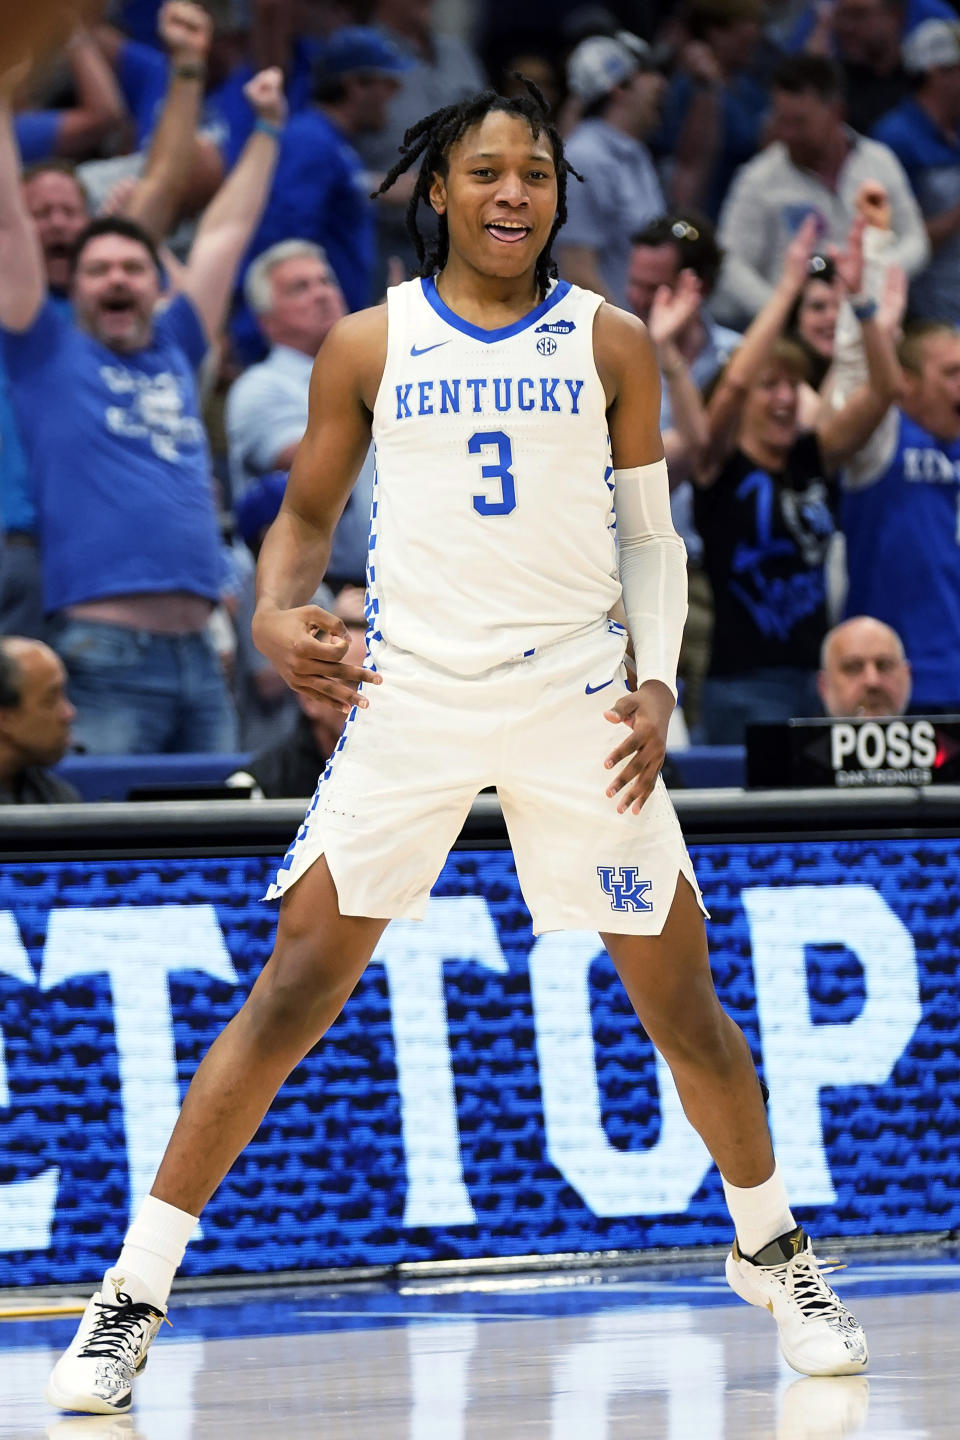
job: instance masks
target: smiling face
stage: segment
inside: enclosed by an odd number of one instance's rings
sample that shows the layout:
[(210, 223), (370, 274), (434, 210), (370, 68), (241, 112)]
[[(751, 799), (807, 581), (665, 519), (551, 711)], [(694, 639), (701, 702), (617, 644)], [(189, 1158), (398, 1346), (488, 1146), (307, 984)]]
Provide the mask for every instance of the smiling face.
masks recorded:
[(835, 286), (814, 277), (805, 283), (797, 316), (797, 332), (810, 348), (823, 358), (829, 360), (833, 358), (839, 299)]
[(160, 294), (159, 278), (149, 251), (141, 242), (123, 235), (109, 233), (92, 237), (78, 255), (71, 296), (80, 326), (107, 348), (123, 353), (135, 351), (147, 345), (151, 337), (153, 311)]
[(765, 367), (747, 393), (741, 421), (741, 443), (753, 450), (786, 452), (797, 438), (798, 428), (797, 422), (800, 378), (792, 369), (772, 359)]
[(960, 438), (960, 332), (942, 328), (925, 337), (920, 348), (920, 364), (918, 373), (906, 367), (904, 373), (905, 386), (903, 408), (920, 425), (941, 440), (952, 443)]
[(56, 292), (65, 292), (70, 285), (75, 242), (89, 221), (86, 197), (75, 177), (62, 171), (51, 170), (37, 172), (23, 184), (23, 198), (34, 224), (43, 253), (49, 287)]
[(429, 195), (434, 210), (447, 218), (450, 254), (479, 274), (500, 278), (517, 278), (534, 269), (538, 257), (547, 244), (557, 211), (557, 175), (552, 147), (545, 131), (535, 138), (526, 119), (495, 109), (465, 132), (449, 151), (446, 176), (436, 175)]

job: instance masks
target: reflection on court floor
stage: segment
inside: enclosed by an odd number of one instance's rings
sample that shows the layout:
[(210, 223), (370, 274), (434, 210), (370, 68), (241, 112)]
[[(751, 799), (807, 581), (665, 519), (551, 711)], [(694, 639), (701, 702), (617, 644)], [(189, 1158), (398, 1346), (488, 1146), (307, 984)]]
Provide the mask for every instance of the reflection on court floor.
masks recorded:
[(137, 1388), (136, 1410), (125, 1417), (65, 1417), (48, 1410), (42, 1399), (48, 1369), (73, 1331), (74, 1319), (8, 1320), (0, 1323), (0, 1436), (5, 1440), (255, 1440), (276, 1435), (288, 1440), (535, 1440), (822, 1440), (859, 1435), (875, 1440), (956, 1440), (960, 1405), (960, 1267), (952, 1257), (927, 1254), (920, 1258), (852, 1258), (836, 1286), (866, 1324), (872, 1351), (870, 1376), (820, 1380), (797, 1376), (781, 1361), (768, 1317), (737, 1302), (726, 1290), (715, 1261), (702, 1269), (690, 1266), (446, 1279), (385, 1286), (302, 1287), (174, 1294), (173, 1325), (154, 1348)]

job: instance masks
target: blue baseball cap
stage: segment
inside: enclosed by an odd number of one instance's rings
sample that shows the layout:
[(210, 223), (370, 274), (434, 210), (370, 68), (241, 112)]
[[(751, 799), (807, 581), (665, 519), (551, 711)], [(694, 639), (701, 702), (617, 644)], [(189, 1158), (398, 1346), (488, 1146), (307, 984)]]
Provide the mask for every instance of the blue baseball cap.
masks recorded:
[(367, 26), (347, 26), (334, 31), (319, 49), (317, 56), (317, 68), (320, 74), (327, 76), (337, 76), (359, 71), (398, 74), (411, 68), (412, 64), (388, 38), (375, 28)]

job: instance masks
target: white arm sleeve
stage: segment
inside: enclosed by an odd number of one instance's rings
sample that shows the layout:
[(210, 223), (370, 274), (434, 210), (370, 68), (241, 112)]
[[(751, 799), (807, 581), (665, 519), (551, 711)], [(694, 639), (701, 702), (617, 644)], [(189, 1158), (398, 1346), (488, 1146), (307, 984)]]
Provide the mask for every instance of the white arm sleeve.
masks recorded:
[(638, 686), (648, 680), (662, 681), (677, 698), (676, 673), (687, 610), (686, 549), (672, 522), (666, 461), (661, 460), (648, 465), (615, 471), (615, 507), (617, 526), (619, 573), (628, 628), (634, 647)]

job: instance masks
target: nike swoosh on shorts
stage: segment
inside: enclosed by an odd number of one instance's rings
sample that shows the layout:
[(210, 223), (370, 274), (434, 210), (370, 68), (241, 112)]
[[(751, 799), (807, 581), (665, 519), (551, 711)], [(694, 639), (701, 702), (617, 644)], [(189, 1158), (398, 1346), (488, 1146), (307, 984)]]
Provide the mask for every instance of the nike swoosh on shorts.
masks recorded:
[(588, 683), (585, 688), (585, 695), (591, 695), (600, 691), (613, 683), (613, 677), (611, 679), (598, 686), (592, 686)]
[(418, 349), (415, 344), (411, 348), (410, 355), (416, 357), (425, 354), (435, 348), (438, 348), (450, 342), (448, 341), (435, 343)]

